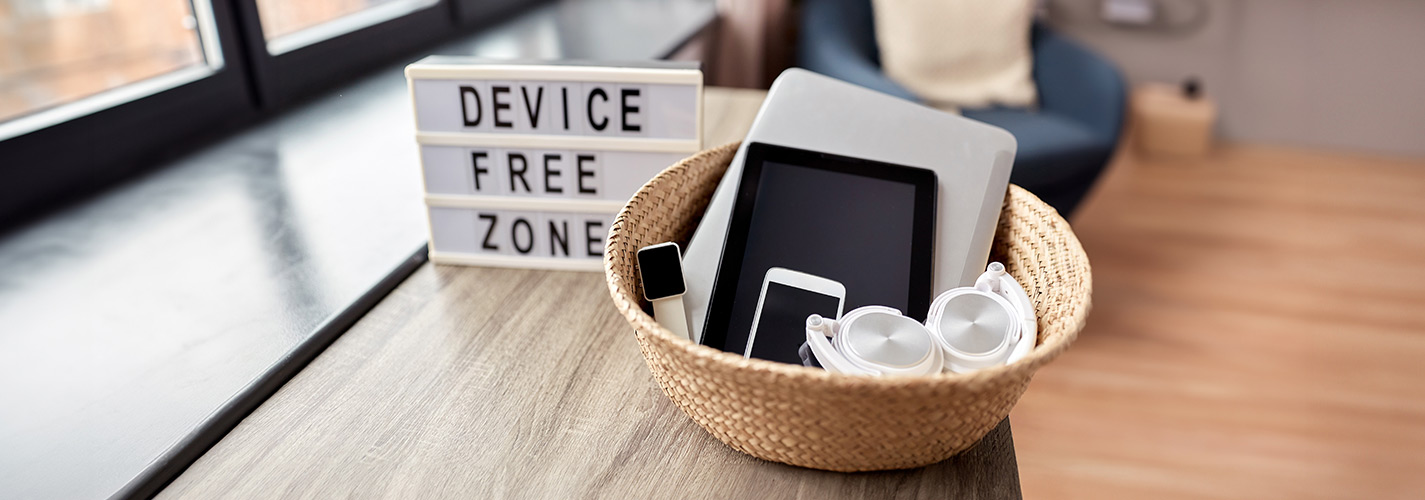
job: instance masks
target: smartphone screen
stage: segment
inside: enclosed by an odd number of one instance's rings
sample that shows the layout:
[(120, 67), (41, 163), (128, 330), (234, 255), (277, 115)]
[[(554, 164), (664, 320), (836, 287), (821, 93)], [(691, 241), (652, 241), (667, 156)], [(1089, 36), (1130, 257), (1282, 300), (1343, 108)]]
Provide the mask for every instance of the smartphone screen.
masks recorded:
[(797, 351), (805, 341), (805, 325), (808, 315), (819, 314), (828, 318), (837, 318), (841, 298), (770, 281), (766, 285), (766, 289), (750, 352), (750, 357), (796, 364), (803, 363)]

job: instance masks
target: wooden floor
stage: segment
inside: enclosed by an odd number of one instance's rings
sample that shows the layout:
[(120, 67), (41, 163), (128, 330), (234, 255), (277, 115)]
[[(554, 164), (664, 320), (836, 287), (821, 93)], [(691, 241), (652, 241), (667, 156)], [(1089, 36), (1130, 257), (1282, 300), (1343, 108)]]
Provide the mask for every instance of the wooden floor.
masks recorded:
[(1068, 353), (1039, 373), (1012, 416), (1025, 498), (1343, 498), (1425, 498), (1425, 160), (1407, 161), (1236, 145), (1200, 162), (1167, 162), (1121, 157), (1073, 223), (1092, 260), (1095, 280), (1094, 309), (1084, 332)]

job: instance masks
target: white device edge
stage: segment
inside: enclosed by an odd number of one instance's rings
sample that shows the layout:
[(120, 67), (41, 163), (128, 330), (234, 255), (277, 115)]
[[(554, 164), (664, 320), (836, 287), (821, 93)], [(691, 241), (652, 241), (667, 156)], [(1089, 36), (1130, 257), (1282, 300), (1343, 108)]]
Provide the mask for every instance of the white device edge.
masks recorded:
[(701, 68), (681, 68), (631, 67), (588, 65), (550, 65), (501, 63), (485, 60), (463, 61), (455, 57), (447, 60), (421, 60), (407, 66), (404, 72), (407, 80), (444, 80), (448, 79), (515, 80), (565, 82), (670, 84), (683, 85), (701, 85), (705, 82)]
[(781, 267), (772, 267), (765, 273), (744, 353), (744, 358), (749, 358), (754, 343), (767, 290), (770, 283), (779, 283), (792, 287), (837, 298), (837, 305), (836, 318), (840, 317), (844, 306), (845, 296), (845, 289), (844, 284), (830, 279)]

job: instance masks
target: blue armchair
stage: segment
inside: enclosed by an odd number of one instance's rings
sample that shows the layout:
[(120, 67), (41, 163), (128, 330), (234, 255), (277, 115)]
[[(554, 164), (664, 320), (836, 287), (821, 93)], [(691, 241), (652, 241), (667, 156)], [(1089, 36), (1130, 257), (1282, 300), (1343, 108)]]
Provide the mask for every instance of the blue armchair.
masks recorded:
[[(1115, 67), (1106, 60), (1042, 26), (1035, 25), (1032, 34), (1035, 82), (1039, 93), (1038, 110), (1001, 107), (963, 110), (964, 116), (1004, 128), (1015, 136), (1019, 144), (1011, 181), (1038, 195), (1067, 217), (1078, 206), (1110, 159), (1121, 133), (1125, 104), (1125, 83)], [(797, 66), (912, 101), (920, 99), (881, 72), (870, 0), (802, 0)]]

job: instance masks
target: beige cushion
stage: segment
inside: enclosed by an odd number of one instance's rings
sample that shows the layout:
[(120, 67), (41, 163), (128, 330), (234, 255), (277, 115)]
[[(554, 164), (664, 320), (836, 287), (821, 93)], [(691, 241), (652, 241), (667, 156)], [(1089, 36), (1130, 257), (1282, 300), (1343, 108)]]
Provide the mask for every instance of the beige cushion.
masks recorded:
[(1034, 12), (1034, 0), (873, 0), (876, 33), (883, 70), (889, 77), (937, 108), (953, 111), (965, 107), (980, 107), (996, 104), (1012, 106), (1031, 106), (1036, 103), (1037, 93), (1032, 77), (1032, 59), (1030, 33)]

